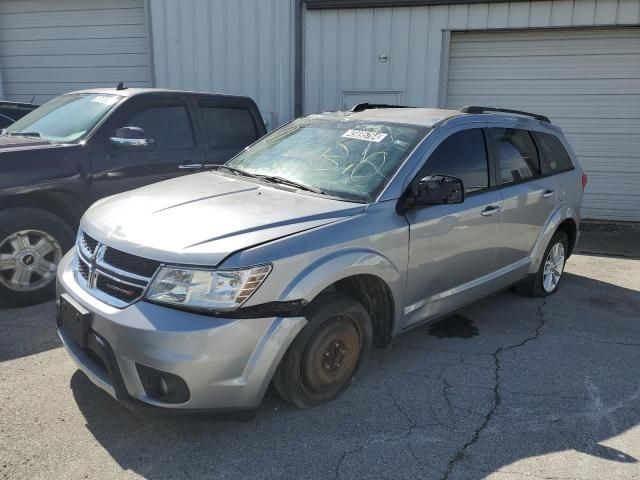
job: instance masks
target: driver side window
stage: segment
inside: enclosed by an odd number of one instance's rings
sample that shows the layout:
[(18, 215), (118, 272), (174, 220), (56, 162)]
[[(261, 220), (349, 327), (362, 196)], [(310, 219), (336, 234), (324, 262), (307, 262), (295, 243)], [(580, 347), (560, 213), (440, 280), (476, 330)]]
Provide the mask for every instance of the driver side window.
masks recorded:
[(459, 178), (463, 181), (465, 193), (467, 195), (489, 188), (489, 174), (487, 154), (483, 130), (477, 128), (459, 131), (451, 135), (440, 144), (427, 160), (417, 177), (422, 178), (429, 175), (441, 174)]
[(179, 105), (169, 105), (165, 106), (157, 106), (146, 108), (136, 113), (123, 126), (136, 127), (142, 128), (147, 136), (154, 139), (159, 150), (174, 150), (194, 147), (194, 140), (190, 122), (186, 107)]

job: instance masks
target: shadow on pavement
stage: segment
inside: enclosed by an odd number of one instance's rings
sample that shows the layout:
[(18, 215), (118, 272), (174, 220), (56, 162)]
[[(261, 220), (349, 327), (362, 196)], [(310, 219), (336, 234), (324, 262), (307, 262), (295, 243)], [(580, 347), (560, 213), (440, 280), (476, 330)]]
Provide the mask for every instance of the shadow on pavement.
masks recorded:
[(0, 362), (11, 360), (39, 353), (60, 347), (61, 343), (56, 332), (55, 301), (23, 308), (9, 308), (0, 306)]
[(639, 461), (622, 446), (604, 445), (640, 423), (640, 382), (636, 371), (640, 361), (640, 293), (577, 275), (567, 274), (559, 294), (545, 299), (527, 299), (508, 292), (481, 301), (461, 311), (462, 318), (473, 321), (473, 335), (435, 337), (426, 325), (398, 337), (391, 348), (374, 351), (367, 374), (340, 398), (330, 404), (304, 411), (289, 407), (270, 390), (256, 416), (244, 422), (199, 417), (166, 419), (132, 413), (116, 403), (78, 372), (71, 378), (71, 390), (92, 434), (120, 466), (150, 479), (215, 477), (226, 478), (426, 478), (443, 479), (482, 478), (496, 471), (515, 473), (516, 462), (549, 453), (571, 450), (607, 461), (611, 479), (620, 477), (617, 469)]

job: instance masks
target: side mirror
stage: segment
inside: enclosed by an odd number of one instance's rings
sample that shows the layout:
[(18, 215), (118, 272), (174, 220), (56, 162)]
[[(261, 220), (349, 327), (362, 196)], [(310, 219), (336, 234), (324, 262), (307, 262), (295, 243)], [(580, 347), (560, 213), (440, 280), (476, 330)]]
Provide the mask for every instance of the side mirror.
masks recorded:
[(412, 208), (418, 206), (453, 204), (463, 203), (464, 199), (464, 190), (463, 181), (458, 178), (445, 175), (440, 175), (437, 174), (424, 177), (417, 182), (412, 183), (410, 190), (405, 202), (407, 208)]
[(127, 149), (143, 149), (151, 147), (155, 145), (155, 139), (148, 137), (143, 129), (139, 127), (127, 126), (116, 129), (115, 136), (110, 138), (110, 143), (115, 146)]

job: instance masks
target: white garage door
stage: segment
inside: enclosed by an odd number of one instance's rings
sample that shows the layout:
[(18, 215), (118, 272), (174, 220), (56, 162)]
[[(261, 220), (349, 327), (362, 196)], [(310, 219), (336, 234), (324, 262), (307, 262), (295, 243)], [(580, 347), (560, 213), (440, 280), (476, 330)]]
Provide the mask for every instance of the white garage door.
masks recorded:
[(131, 86), (148, 86), (150, 82), (149, 47), (144, 6), (144, 0), (28, 0), (0, 1), (0, 73), (5, 99), (41, 103), (59, 94), (73, 90), (103, 86), (115, 86), (120, 80)]
[(453, 33), (451, 37), (447, 98), (449, 106), (455, 108), (470, 104), (520, 109), (546, 115), (563, 129), (589, 178), (582, 214), (584, 218), (634, 221), (640, 221), (640, 28), (609, 28), (588, 30), (511, 31), (472, 33)]

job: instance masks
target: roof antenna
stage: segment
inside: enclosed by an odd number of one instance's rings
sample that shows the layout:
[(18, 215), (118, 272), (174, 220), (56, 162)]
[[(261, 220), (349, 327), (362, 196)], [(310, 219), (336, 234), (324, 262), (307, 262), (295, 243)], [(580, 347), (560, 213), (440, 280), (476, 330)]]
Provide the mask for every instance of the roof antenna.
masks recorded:
[(121, 91), (121, 90), (125, 90), (127, 88), (125, 87), (123, 82), (119, 82), (116, 88), (116, 90)]

